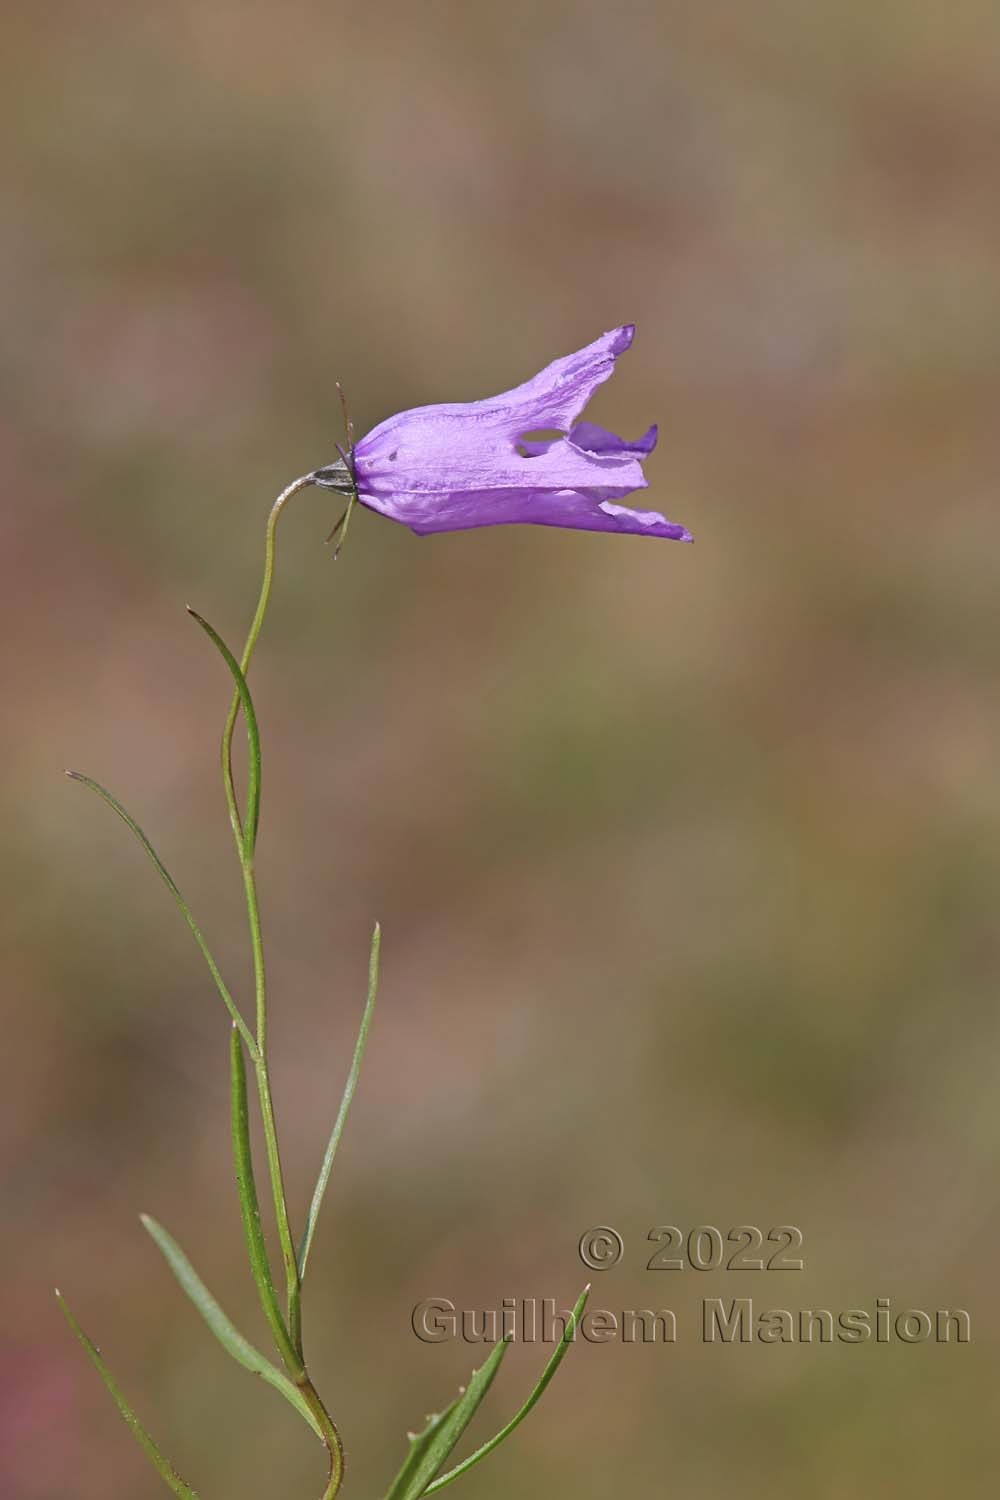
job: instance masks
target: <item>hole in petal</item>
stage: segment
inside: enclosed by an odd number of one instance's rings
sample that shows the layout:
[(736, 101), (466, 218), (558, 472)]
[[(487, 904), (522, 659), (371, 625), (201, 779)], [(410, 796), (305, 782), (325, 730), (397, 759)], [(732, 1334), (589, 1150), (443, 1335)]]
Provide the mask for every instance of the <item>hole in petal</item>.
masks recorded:
[(522, 433), (519, 440), (515, 445), (518, 452), (522, 457), (535, 457), (547, 451), (554, 443), (563, 439), (566, 435), (564, 431), (556, 429), (540, 429)]

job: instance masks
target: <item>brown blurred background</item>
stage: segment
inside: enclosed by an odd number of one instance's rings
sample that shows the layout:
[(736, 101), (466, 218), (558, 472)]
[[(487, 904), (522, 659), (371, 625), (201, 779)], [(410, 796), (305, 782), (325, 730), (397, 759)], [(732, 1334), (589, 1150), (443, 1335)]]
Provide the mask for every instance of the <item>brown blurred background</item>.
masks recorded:
[[(243, 997), (249, 984), (243, 918), (215, 759), (228, 686), (185, 601), (239, 642), (257, 596), (265, 511), (289, 478), (334, 457), (340, 377), (362, 431), (404, 406), (493, 394), (620, 321), (636, 320), (638, 340), (589, 414), (629, 435), (662, 423), (647, 501), (696, 532), (695, 547), (518, 527), (423, 540), (363, 512), (336, 567), (321, 546), (335, 500), (311, 491), (287, 514), (273, 611), (253, 671), (266, 751), (260, 871), (271, 966), (276, 1097), (299, 1223), (340, 1092), (362, 999), (370, 921), (384, 922), (384, 984), (364, 1074), (310, 1267), (305, 1317), (312, 1364), (348, 1440), (350, 1497), (382, 1494), (411, 1427), (464, 1383), (481, 1350), (415, 1340), (409, 1310), (431, 1294), (479, 1309), (510, 1295), (572, 1299), (584, 1278), (575, 1243), (590, 1224), (614, 1224), (627, 1242), (622, 1266), (595, 1278), (597, 1307), (673, 1306), (682, 1327), (676, 1347), (579, 1346), (517, 1439), (464, 1482), (464, 1495), (934, 1495), (961, 1476), (966, 1495), (992, 1494), (999, 1455), (994, 1250), (1000, 1214), (1000, 757), (998, 552), (1000, 225), (996, 6), (982, 2), (530, 3), (53, 3), (4, 14), (2, 118), (4, 717), (2, 920), (5, 982), (4, 1493), (31, 1500), (162, 1493), (54, 1308), (60, 1284), (152, 1430), (207, 1500), (318, 1494), (322, 1455), (275, 1395), (226, 1360), (175, 1285), (135, 1214), (162, 1216), (248, 1335), (266, 1341), (243, 1255), (227, 1139), (226, 1018), (179, 916), (123, 827), (61, 768), (75, 765), (108, 783), (149, 829)], [(705, 1348), (696, 1337), (698, 1299), (739, 1294), (766, 1306), (965, 1306), (972, 1345)], [(804, 1273), (647, 1273), (652, 1225), (801, 1225)], [(474, 1434), (503, 1422), (531, 1382), (541, 1351), (513, 1351)]]

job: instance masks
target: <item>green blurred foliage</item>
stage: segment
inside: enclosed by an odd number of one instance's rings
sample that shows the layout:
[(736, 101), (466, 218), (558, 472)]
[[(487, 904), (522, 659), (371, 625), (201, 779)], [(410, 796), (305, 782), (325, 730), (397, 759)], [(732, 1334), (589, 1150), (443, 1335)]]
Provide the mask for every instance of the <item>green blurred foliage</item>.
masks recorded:
[[(492, 394), (626, 318), (640, 335), (592, 415), (630, 434), (661, 421), (649, 502), (695, 530), (695, 547), (520, 528), (421, 540), (363, 513), (337, 566), (319, 544), (335, 517), (330, 496), (307, 494), (284, 521), (276, 599), (253, 671), (266, 751), (260, 877), (271, 956), (275, 1089), (300, 1224), (361, 1015), (370, 921), (384, 923), (384, 984), (363, 1078), (310, 1265), (305, 1314), (311, 1364), (348, 1440), (349, 1494), (378, 1494), (403, 1454), (403, 1433), (454, 1393), (482, 1351), (415, 1340), (409, 1310), (431, 1294), (480, 1308), (509, 1295), (573, 1299), (583, 1277), (574, 1246), (589, 1224), (614, 1223), (627, 1240), (623, 1266), (596, 1279), (595, 1306), (672, 1305), (688, 1330), (702, 1295), (752, 1295), (765, 1305), (967, 1306), (974, 1322), (970, 1347), (760, 1348), (579, 1346), (513, 1443), (464, 1482), (467, 1496), (810, 1494), (993, 1492), (997, 1295), (990, 1251), (998, 1217), (1000, 778), (998, 547), (1000, 276), (996, 6), (645, 0), (477, 4), (50, 1), (6, 10), (2, 78), (4, 336), (0, 339), (5, 762), (0, 919), (5, 963), (4, 1492), (29, 1500), (160, 1493), (58, 1315), (50, 1287), (61, 1285), (150, 1428), (207, 1499), (318, 1493), (321, 1458), (273, 1393), (226, 1365), (137, 1224), (140, 1209), (166, 1221), (249, 1337), (264, 1338), (242, 1252), (227, 1140), (226, 1017), (175, 910), (122, 828), (60, 770), (79, 765), (118, 793), (159, 844), (233, 983), (248, 993), (244, 930), (215, 757), (229, 686), (183, 606), (190, 601), (235, 643), (250, 619), (269, 500), (292, 476), (333, 458), (341, 378), (361, 431), (405, 405)], [(647, 1229), (664, 1224), (801, 1224), (807, 1270), (790, 1276), (645, 1272)], [(489, 1401), (498, 1422), (516, 1407), (538, 1367), (538, 1350), (514, 1350)]]

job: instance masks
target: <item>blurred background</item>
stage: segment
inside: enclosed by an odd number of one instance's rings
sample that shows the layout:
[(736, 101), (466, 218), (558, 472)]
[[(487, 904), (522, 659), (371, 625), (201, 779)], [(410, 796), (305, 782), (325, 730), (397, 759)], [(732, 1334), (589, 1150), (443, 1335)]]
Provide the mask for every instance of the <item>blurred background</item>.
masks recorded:
[[(275, 1091), (295, 1217), (300, 1225), (354, 1044), (373, 918), (384, 923), (384, 981), (365, 1069), (309, 1268), (305, 1328), (314, 1372), (347, 1437), (350, 1497), (383, 1494), (411, 1428), (464, 1385), (481, 1349), (416, 1340), (409, 1313), (429, 1295), (477, 1310), (509, 1296), (572, 1300), (586, 1276), (575, 1246), (590, 1225), (613, 1224), (626, 1241), (622, 1265), (595, 1277), (595, 1307), (673, 1307), (676, 1346), (578, 1345), (526, 1427), (463, 1485), (472, 1497), (630, 1494), (936, 1495), (961, 1472), (966, 1495), (993, 1494), (999, 1451), (994, 1247), (1000, 1222), (1000, 699), (999, 511), (1000, 219), (995, 5), (840, 1), (490, 3), (49, 3), (6, 9), (2, 81), (2, 532), (4, 1086), (3, 1493), (34, 1500), (162, 1493), (53, 1305), (58, 1283), (164, 1448), (205, 1498), (317, 1495), (323, 1456), (275, 1394), (227, 1361), (182, 1295), (135, 1215), (162, 1217), (248, 1336), (267, 1341), (244, 1260), (227, 1136), (227, 1019), (181, 919), (125, 829), (61, 769), (78, 766), (111, 786), (150, 832), (242, 998), (250, 989), (244, 919), (215, 757), (229, 692), (222, 667), (182, 607), (190, 601), (236, 646), (257, 598), (265, 514), (279, 488), (335, 454), (342, 379), (360, 432), (405, 406), (492, 395), (626, 319), (639, 335), (588, 415), (630, 436), (661, 422), (647, 502), (694, 530), (695, 546), (524, 527), (422, 539), (363, 511), (336, 566), (322, 545), (337, 498), (308, 491), (287, 512), (272, 612), (252, 672), (266, 750), (260, 877), (270, 961)], [(969, 1346), (705, 1347), (696, 1314), (704, 1296), (752, 1296), (757, 1306), (968, 1308)], [(804, 1272), (646, 1272), (652, 1226), (799, 1225)], [(540, 1367), (539, 1348), (513, 1350), (471, 1437), (506, 1421)]]

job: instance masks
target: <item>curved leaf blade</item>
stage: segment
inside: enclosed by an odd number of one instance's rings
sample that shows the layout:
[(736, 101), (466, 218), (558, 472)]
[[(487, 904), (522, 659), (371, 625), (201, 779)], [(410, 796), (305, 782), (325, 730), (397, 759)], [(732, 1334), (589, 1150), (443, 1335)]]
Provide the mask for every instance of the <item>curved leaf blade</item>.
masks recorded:
[(235, 1170), (245, 1238), (252, 1275), (257, 1286), (262, 1308), (270, 1326), (277, 1347), (288, 1369), (298, 1376), (305, 1373), (284, 1321), (272, 1276), (261, 1220), (252, 1159), (245, 1066), (241, 1039), (233, 1027), (231, 1034), (231, 1122)]
[(180, 1500), (199, 1500), (198, 1494), (177, 1472), (140, 1421), (127, 1401), (107, 1367), (99, 1350), (77, 1322), (60, 1291), (56, 1289), (55, 1295), (70, 1328), (90, 1359), (115, 1402), (121, 1415), (135, 1438), (167, 1485)]
[(261, 749), (258, 722), (250, 691), (244, 673), (232, 652), (212, 625), (188, 605), (188, 612), (204, 630), (223, 658), (233, 678), (246, 723), (249, 755), (248, 766), (247, 803), (242, 835), (244, 857), (248, 860), (253, 856), (259, 823), (261, 771)]
[(253, 1055), (257, 1053), (256, 1041), (231, 996), (205, 940), (179, 888), (141, 827), (120, 802), (102, 785), (92, 778), (78, 771), (67, 770), (65, 774), (71, 779), (85, 785), (100, 797), (126, 825), (142, 846), (160, 877), (174, 898), (205, 960), (213, 979), (234, 1023)]
[(182, 1288), (199, 1312), (212, 1333), (234, 1360), (252, 1373), (257, 1375), (278, 1390), (303, 1418), (322, 1441), (323, 1437), (315, 1418), (302, 1394), (289, 1378), (255, 1348), (236, 1328), (200, 1278), (176, 1241), (157, 1221), (144, 1214), (139, 1219), (161, 1251)]
[(505, 1340), (497, 1344), (484, 1364), (471, 1377), (469, 1384), (440, 1418), (433, 1420), (428, 1430), (417, 1439), (418, 1451), (412, 1449), (385, 1500), (419, 1500), (445, 1463), (490, 1388), (509, 1345), (509, 1341)]
[(395, 1480), (386, 1500), (398, 1500), (399, 1496), (406, 1492), (417, 1468), (434, 1436), (453, 1411), (456, 1402), (452, 1402), (443, 1412), (430, 1414), (427, 1418), (427, 1424), (421, 1432), (409, 1434), (410, 1448), (406, 1459)]
[(426, 1496), (441, 1489), (477, 1464), (504, 1441), (524, 1419), (538, 1402), (554, 1375), (575, 1336), (575, 1332), (585, 1307), (590, 1291), (589, 1284), (580, 1295), (567, 1322), (563, 1336), (546, 1365), (540, 1378), (525, 1403), (510, 1421), (490, 1440), (454, 1468), (432, 1481), (423, 1492)]
[(299, 1278), (303, 1279), (319, 1214), (349, 1109), (356, 1089), (378, 992), (381, 934), (380, 924), (376, 923), (373, 932), (369, 962), (367, 997), (350, 1070), (334, 1126), (326, 1150), (311, 1202), (298, 1255)]

